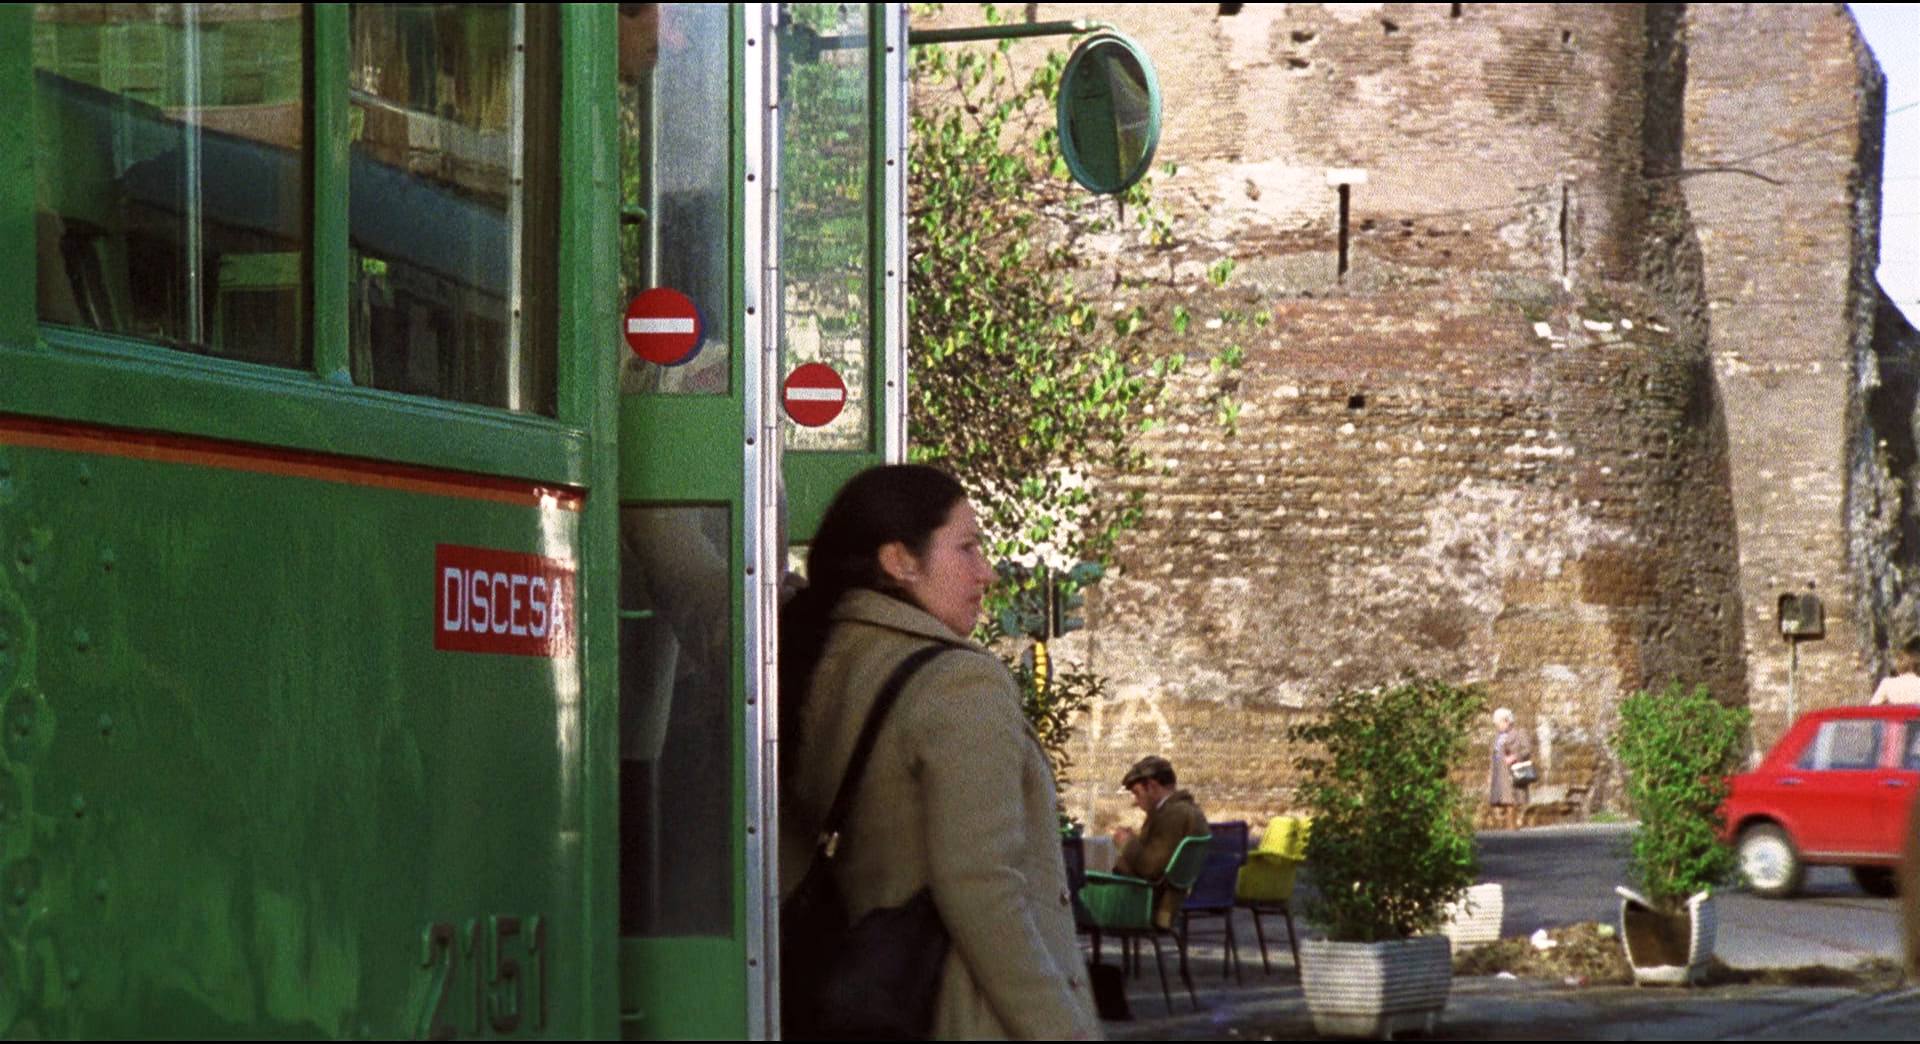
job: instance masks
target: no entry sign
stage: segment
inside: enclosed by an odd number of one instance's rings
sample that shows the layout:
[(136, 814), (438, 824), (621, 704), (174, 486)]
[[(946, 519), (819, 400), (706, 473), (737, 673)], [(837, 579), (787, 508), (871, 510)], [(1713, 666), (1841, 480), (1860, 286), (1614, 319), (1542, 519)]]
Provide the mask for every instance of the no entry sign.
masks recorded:
[(634, 297), (626, 312), (624, 336), (632, 351), (644, 360), (665, 366), (674, 366), (687, 362), (696, 354), (701, 342), (702, 326), (697, 308), (688, 296), (670, 288), (659, 287), (647, 290)]
[(846, 385), (838, 373), (824, 363), (809, 363), (796, 368), (783, 384), (783, 401), (786, 412), (795, 423), (809, 428), (827, 425), (843, 411), (847, 397)]

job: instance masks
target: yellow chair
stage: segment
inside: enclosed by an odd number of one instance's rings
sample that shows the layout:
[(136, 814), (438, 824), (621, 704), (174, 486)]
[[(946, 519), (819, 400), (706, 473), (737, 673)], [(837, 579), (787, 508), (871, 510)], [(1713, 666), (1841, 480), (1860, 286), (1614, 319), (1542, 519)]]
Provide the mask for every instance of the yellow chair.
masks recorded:
[(1249, 853), (1246, 864), (1239, 871), (1235, 892), (1236, 905), (1248, 909), (1253, 917), (1265, 972), (1271, 971), (1261, 918), (1262, 913), (1278, 913), (1284, 917), (1289, 931), (1289, 942), (1296, 969), (1299, 965), (1297, 932), (1290, 908), (1298, 866), (1305, 861), (1311, 818), (1299, 816), (1278, 816), (1270, 820), (1257, 849)]

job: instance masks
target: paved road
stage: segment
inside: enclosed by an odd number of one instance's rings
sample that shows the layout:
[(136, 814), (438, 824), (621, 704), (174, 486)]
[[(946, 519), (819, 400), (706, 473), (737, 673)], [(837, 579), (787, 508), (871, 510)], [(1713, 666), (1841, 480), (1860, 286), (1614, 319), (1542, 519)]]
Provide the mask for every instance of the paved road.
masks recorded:
[[(1738, 985), (1685, 990), (1624, 987), (1570, 988), (1536, 981), (1456, 978), (1436, 1039), (1481, 1040), (1910, 1040), (1920, 1024), (1920, 990), (1903, 989), (1879, 992), (1832, 988)], [(1117, 1040), (1274, 1040), (1315, 1039), (1301, 987), (1277, 975), (1233, 989), (1203, 983), (1198, 1012), (1181, 995), (1172, 1014), (1166, 1014), (1157, 993), (1142, 984), (1131, 989), (1136, 1019), (1104, 1023), (1109, 1038)]]
[[(1912, 1040), (1920, 1024), (1920, 991), (1734, 984), (1689, 990), (1566, 986), (1552, 981), (1456, 978), (1439, 1038), (1512, 1040), (1669, 1039)], [(1818, 869), (1809, 874), (1808, 894), (1791, 900), (1767, 901), (1739, 892), (1723, 893), (1716, 953), (1739, 968), (1847, 966), (1870, 957), (1898, 958), (1897, 912), (1893, 901), (1866, 897), (1843, 870)], [(1151, 960), (1127, 990), (1138, 1020), (1105, 1024), (1109, 1036), (1122, 1040), (1212, 1039), (1227, 1040), (1312, 1038), (1313, 1030), (1280, 928), (1269, 936), (1275, 971), (1264, 976), (1244, 917), (1237, 933), (1249, 962), (1243, 984), (1224, 979), (1219, 935), (1196, 940), (1195, 976), (1200, 1008), (1196, 1012), (1175, 977), (1173, 1012), (1166, 1011)], [(1619, 911), (1612, 887), (1624, 881), (1627, 827), (1587, 825), (1479, 835), (1481, 878), (1506, 886), (1504, 936), (1586, 921), (1615, 922)]]
[[(1821, 965), (1845, 966), (1870, 957), (1900, 958), (1896, 901), (1869, 897), (1857, 888), (1844, 868), (1817, 867), (1809, 871), (1805, 893), (1791, 900), (1765, 900), (1737, 890), (1722, 894), (1716, 953), (1731, 966), (1745, 968)], [(1613, 887), (1626, 882), (1626, 851), (1630, 827), (1623, 825), (1586, 825), (1483, 833), (1478, 836), (1482, 880), (1502, 883), (1505, 891), (1504, 936), (1525, 935), (1540, 927), (1554, 927), (1586, 921), (1614, 922), (1619, 914)]]

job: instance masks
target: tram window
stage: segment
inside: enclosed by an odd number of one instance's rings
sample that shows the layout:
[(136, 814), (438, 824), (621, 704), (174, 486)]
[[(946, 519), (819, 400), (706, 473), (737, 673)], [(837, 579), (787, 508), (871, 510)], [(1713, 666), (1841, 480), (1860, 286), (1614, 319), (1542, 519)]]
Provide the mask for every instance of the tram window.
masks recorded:
[(871, 288), (871, 42), (873, 38), (870, 4), (783, 4), (779, 48), (783, 117), (780, 136), (782, 187), (780, 197), (784, 327), (782, 331), (783, 373), (809, 362), (823, 362), (834, 368), (848, 387), (843, 413), (823, 428), (802, 428), (787, 422), (785, 438), (789, 450), (866, 450), (870, 445), (868, 407)]
[(296, 4), (37, 4), (33, 24), (37, 190), (38, 315), (46, 322), (132, 336), (183, 350), (287, 367), (311, 365), (305, 317), (310, 172), (305, 154), (307, 17)]
[(556, 406), (555, 286), (557, 223), (557, 16), (553, 5), (485, 4), (358, 4), (351, 6), (349, 240), (355, 261), (351, 270), (350, 364), (355, 384), (553, 416)]
[(726, 506), (626, 506), (621, 517), (620, 753), (621, 797), (621, 920), (623, 935), (730, 935), (733, 930), (735, 746), (731, 612), (732, 590), (730, 512)]
[[(727, 394), (730, 378), (731, 251), (730, 246), (730, 12), (725, 4), (620, 4), (619, 9), (621, 243), (622, 309), (635, 294), (653, 287), (669, 287), (689, 296), (703, 318), (702, 343), (687, 361), (667, 368), (641, 359), (622, 348), (621, 390), (626, 393)], [(606, 329), (619, 330), (618, 317), (611, 317)]]

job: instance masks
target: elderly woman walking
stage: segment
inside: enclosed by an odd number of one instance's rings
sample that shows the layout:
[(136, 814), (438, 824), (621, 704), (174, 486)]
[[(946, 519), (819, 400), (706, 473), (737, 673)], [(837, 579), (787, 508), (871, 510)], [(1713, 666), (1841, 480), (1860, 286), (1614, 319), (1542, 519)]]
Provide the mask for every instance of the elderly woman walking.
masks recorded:
[(1531, 766), (1532, 748), (1525, 734), (1515, 728), (1515, 716), (1509, 708), (1501, 707), (1494, 711), (1493, 720), (1496, 730), (1491, 753), (1489, 803), (1494, 812), (1493, 820), (1496, 828), (1513, 829), (1520, 825), (1530, 779), (1525, 782), (1517, 782), (1513, 767), (1521, 762)]

